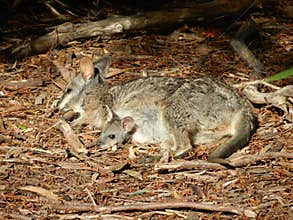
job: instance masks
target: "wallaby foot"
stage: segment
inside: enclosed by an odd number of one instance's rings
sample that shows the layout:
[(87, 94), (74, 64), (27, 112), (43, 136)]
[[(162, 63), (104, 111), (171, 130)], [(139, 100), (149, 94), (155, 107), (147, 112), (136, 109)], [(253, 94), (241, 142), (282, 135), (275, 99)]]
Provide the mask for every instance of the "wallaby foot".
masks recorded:
[(183, 131), (180, 129), (173, 129), (171, 135), (170, 134), (170, 139), (162, 143), (161, 146), (162, 157), (160, 161), (161, 162), (166, 162), (169, 160), (171, 153), (174, 157), (175, 158), (179, 158), (183, 156), (192, 149), (192, 146), (190, 140), (189, 135), (187, 131)]

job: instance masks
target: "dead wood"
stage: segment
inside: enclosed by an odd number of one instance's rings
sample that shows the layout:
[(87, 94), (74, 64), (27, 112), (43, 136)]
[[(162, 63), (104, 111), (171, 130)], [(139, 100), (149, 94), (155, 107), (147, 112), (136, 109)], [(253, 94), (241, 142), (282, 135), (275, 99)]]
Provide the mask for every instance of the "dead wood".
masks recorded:
[(2, 117), (0, 114), (0, 132), (2, 132), (6, 130), (4, 122)]
[(291, 153), (270, 152), (269, 152), (267, 153), (265, 153), (257, 155), (250, 155), (242, 156), (237, 158), (233, 158), (233, 159), (229, 161), (229, 165), (233, 166), (234, 167), (243, 167), (248, 165), (252, 165), (259, 161), (264, 160), (273, 160), (277, 158), (286, 158), (291, 159), (293, 158), (293, 154)]
[(253, 0), (230, 1), (226, 0), (215, 0), (210, 2), (199, 4), (193, 8), (175, 8), (163, 11), (153, 11), (142, 14), (131, 16), (117, 16), (98, 21), (81, 24), (64, 23), (56, 27), (55, 30), (28, 43), (12, 49), (11, 54), (13, 59), (23, 58), (23, 57), (34, 54), (42, 53), (55, 48), (59, 45), (64, 45), (71, 41), (79, 39), (103, 35), (110, 35), (126, 31), (142, 29), (158, 26), (172, 25), (184, 22), (200, 22), (213, 20), (221, 16), (229, 16), (238, 14), (244, 10), (251, 7), (256, 2)]
[(81, 142), (78, 137), (74, 132), (71, 127), (68, 123), (61, 119), (60, 119), (57, 124), (57, 128), (61, 131), (63, 132), (64, 136), (68, 142), (72, 147), (73, 152), (72, 153), (76, 154), (83, 153), (87, 154), (88, 152), (88, 151)]
[(246, 40), (250, 38), (254, 35), (256, 35), (257, 31), (255, 24), (252, 22), (248, 22), (241, 26), (240, 28), (230, 43), (233, 48), (235, 51), (241, 58), (243, 60), (254, 70), (253, 77), (254, 79), (260, 78), (261, 74), (264, 70), (264, 66), (254, 55), (248, 48), (246, 44), (245, 43)]
[(205, 161), (180, 161), (176, 162), (177, 161), (165, 164), (157, 164), (154, 169), (158, 172), (164, 172), (168, 171), (169, 172), (181, 170), (190, 170), (199, 169), (208, 170), (206, 169), (215, 170), (221, 170), (226, 169), (225, 167), (221, 165), (216, 163), (212, 163)]
[[(183, 161), (175, 162), (177, 161), (166, 164), (158, 164), (155, 166), (155, 170), (160, 173), (165, 172), (170, 172), (182, 170), (193, 170), (197, 169), (208, 170), (206, 169), (215, 170), (223, 170), (228, 168), (216, 163), (212, 163), (204, 161)], [(262, 160), (267, 160), (274, 159), (279, 157), (292, 159), (293, 158), (293, 154), (288, 153), (270, 152), (269, 153), (265, 153), (257, 155), (246, 155), (231, 159), (231, 160), (227, 159), (227, 165), (231, 166), (232, 167), (243, 167), (248, 165), (252, 165)]]
[[(243, 92), (248, 99), (253, 103), (258, 104), (268, 104), (280, 109), (284, 112), (284, 114), (283, 118), (291, 122), (293, 122), (293, 86), (291, 85), (286, 86), (282, 88), (266, 82), (262, 80), (254, 80), (256, 81), (247, 82), (234, 85), (235, 88), (243, 88)], [(258, 85), (261, 84), (270, 88), (274, 90), (276, 90), (272, 92), (264, 93), (258, 91)]]
[(211, 204), (207, 204), (191, 202), (164, 202), (146, 203), (142, 203), (130, 205), (112, 206), (95, 206), (91, 204), (85, 204), (69, 202), (64, 203), (51, 203), (48, 205), (52, 208), (68, 212), (81, 212), (87, 211), (100, 212), (109, 213), (125, 211), (148, 211), (153, 210), (172, 209), (183, 209), (181, 208), (190, 209), (201, 210), (219, 212), (223, 212), (235, 214), (250, 217), (256, 217), (256, 213), (250, 210), (235, 206)]
[(250, 86), (246, 86), (243, 90), (243, 92), (250, 101), (257, 104), (271, 104), (271, 105), (280, 109), (284, 112), (284, 118), (289, 121), (293, 123), (293, 101), (292, 103), (293, 97), (293, 87), (292, 85), (286, 86), (275, 91), (274, 92), (264, 93), (259, 92), (256, 86), (252, 85), (248, 85)]
[(0, 86), (4, 86), (5, 87), (17, 89), (22, 88), (41, 87), (44, 83), (44, 80), (40, 79), (26, 79), (28, 80), (13, 81), (5, 82), (7, 81), (2, 81), (0, 82)]

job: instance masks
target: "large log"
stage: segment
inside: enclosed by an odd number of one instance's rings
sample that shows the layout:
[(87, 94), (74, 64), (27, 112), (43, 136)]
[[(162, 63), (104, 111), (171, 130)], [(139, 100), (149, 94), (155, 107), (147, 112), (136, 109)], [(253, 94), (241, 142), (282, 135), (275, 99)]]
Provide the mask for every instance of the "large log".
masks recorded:
[(73, 24), (68, 22), (57, 26), (55, 30), (32, 41), (11, 50), (11, 57), (14, 59), (22, 58), (26, 56), (45, 52), (58, 46), (59, 45), (64, 45), (69, 42), (74, 40), (102, 35), (110, 35), (126, 31), (142, 29), (159, 26), (172, 25), (185, 22), (199, 22), (215, 20), (217, 18), (221, 16), (227, 16), (236, 15), (252, 7), (256, 1), (252, 0), (242, 0), (238, 1), (222, 0), (215, 0), (205, 3), (199, 4), (195, 7), (189, 8), (180, 8), (161, 11), (153, 11), (142, 14), (131, 16), (117, 16), (98, 21), (79, 24)]

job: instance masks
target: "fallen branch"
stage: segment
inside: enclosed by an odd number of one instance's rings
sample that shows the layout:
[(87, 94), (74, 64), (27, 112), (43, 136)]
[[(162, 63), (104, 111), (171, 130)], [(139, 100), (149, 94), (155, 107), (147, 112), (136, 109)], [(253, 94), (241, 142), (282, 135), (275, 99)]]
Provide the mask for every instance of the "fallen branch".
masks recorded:
[[(280, 109), (284, 112), (284, 118), (289, 121), (293, 123), (293, 85), (289, 85), (282, 88), (271, 84), (266, 82), (262, 80), (254, 80), (256, 81), (246, 82), (234, 85), (233, 87), (238, 88), (243, 88), (243, 92), (248, 99), (253, 103), (258, 104), (269, 104)], [(263, 93), (258, 91), (257, 87), (258, 83), (266, 86), (272, 89), (276, 90), (277, 91), (267, 93)]]
[(257, 155), (251, 155), (243, 156), (229, 160), (229, 165), (233, 167), (243, 167), (245, 166), (254, 164), (259, 161), (264, 160), (275, 159), (279, 157), (281, 157), (291, 159), (293, 158), (293, 153), (289, 153), (271, 152), (267, 152), (269, 153), (265, 153)]
[(113, 213), (111, 212), (134, 211), (148, 211), (152, 210), (173, 209), (191, 209), (209, 211), (230, 213), (253, 218), (256, 217), (256, 213), (250, 210), (241, 208), (241, 207), (219, 205), (215, 204), (207, 204), (191, 202), (166, 202), (144, 203), (140, 203), (131, 205), (111, 206), (95, 206), (91, 204), (84, 204), (68, 202), (63, 203), (50, 203), (49, 206), (54, 209), (69, 212), (83, 212), (87, 211), (100, 212)]
[(219, 164), (215, 163), (211, 163), (206, 161), (202, 161), (198, 160), (199, 161), (186, 161), (172, 162), (164, 164), (156, 164), (154, 170), (160, 173), (163, 172), (169, 172), (181, 170), (188, 170), (201, 169), (208, 170), (206, 169), (217, 170), (222, 170), (226, 169), (225, 167)]
[[(253, 82), (250, 82), (248, 86), (243, 89), (243, 92), (250, 101), (257, 104), (270, 104), (280, 109), (284, 112), (284, 118), (289, 121), (293, 123), (293, 107), (291, 102), (290, 104), (287, 100), (293, 101), (293, 87), (292, 85), (281, 88), (276, 87), (272, 85), (261, 80), (257, 80)], [(255, 78), (260, 78), (261, 74), (264, 70), (264, 66), (253, 54), (248, 48), (245, 43), (247, 39), (257, 32), (255, 25), (251, 22), (245, 24), (240, 28), (235, 37), (231, 40), (231, 45), (233, 48), (242, 59), (248, 63), (248, 65), (254, 69), (255, 73), (254, 72)], [(278, 91), (267, 93), (262, 93), (258, 91), (257, 86), (259, 84), (263, 84)]]
[(99, 21), (80, 24), (65, 23), (61, 25), (57, 26), (55, 30), (28, 43), (17, 47), (12, 50), (11, 55), (13, 59), (22, 58), (29, 55), (42, 53), (55, 48), (59, 45), (64, 45), (74, 40), (102, 35), (110, 35), (126, 31), (142, 29), (159, 26), (160, 27), (168, 25), (172, 25), (185, 22), (197, 21), (201, 22), (215, 19), (221, 16), (229, 16), (238, 14), (242, 11), (254, 5), (254, 0), (231, 1), (227, 0), (215, 0), (195, 5), (197, 6), (186, 8), (174, 8), (167, 10), (146, 12), (142, 14), (131, 16), (116, 16)]
[[(212, 163), (204, 161), (182, 161), (176, 162), (177, 161), (165, 164), (156, 164), (155, 168), (154, 169), (158, 172), (160, 173), (165, 172), (170, 172), (182, 170), (191, 170), (198, 169), (205, 170), (209, 169), (214, 170), (224, 170), (228, 168), (224, 166), (216, 163)], [(291, 153), (269, 152), (270, 153), (265, 153), (257, 155), (246, 155), (231, 159), (226, 159), (227, 163), (226, 165), (228, 165), (232, 167), (241, 167), (254, 164), (259, 161), (264, 160), (274, 159), (280, 157), (288, 158), (292, 159), (293, 158), (293, 154)]]
[(44, 80), (40, 79), (26, 79), (28, 80), (12, 81), (8, 81), (10, 82), (5, 81), (1, 81), (0, 84), (0, 86), (9, 87), (7, 88), (11, 87), (16, 89), (23, 88), (30, 88), (39, 87), (43, 86), (44, 82)]
[(64, 136), (68, 142), (72, 147), (73, 151), (78, 154), (80, 153), (84, 153), (87, 154), (88, 152), (88, 151), (81, 142), (78, 137), (74, 132), (71, 127), (68, 123), (61, 119), (60, 119), (56, 126), (57, 126), (58, 129), (63, 132)]
[(234, 88), (243, 88), (249, 85), (256, 85), (261, 84), (273, 89), (278, 90), (276, 89), (280, 89), (280, 87), (274, 85), (266, 82), (263, 80), (256, 80), (254, 81), (244, 82), (237, 84), (233, 85)]
[(243, 92), (248, 99), (252, 102), (256, 104), (271, 104), (271, 105), (280, 109), (284, 112), (284, 118), (289, 121), (293, 123), (293, 104), (288, 101), (289, 100), (293, 101), (293, 85), (286, 86), (275, 91), (274, 92), (264, 93), (259, 92), (256, 86), (250, 85), (251, 86), (246, 86), (243, 90)]
[(259, 78), (264, 70), (264, 66), (254, 55), (248, 48), (245, 43), (246, 40), (250, 38), (257, 33), (257, 30), (254, 23), (250, 22), (248, 22), (241, 26), (236, 35), (231, 41), (230, 43), (233, 48), (236, 52), (241, 58), (243, 60), (248, 63), (248, 64), (254, 71), (254, 78)]

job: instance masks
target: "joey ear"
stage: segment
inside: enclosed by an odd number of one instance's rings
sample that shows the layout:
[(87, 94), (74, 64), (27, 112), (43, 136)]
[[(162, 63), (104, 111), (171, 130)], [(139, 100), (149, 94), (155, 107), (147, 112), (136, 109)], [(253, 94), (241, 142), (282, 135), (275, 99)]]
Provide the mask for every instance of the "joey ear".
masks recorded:
[(86, 56), (82, 58), (81, 57), (80, 64), (80, 71), (82, 76), (84, 80), (88, 80), (92, 78), (94, 75), (94, 66), (91, 58), (90, 58)]
[(113, 120), (113, 119), (116, 115), (110, 108), (108, 105), (105, 105), (105, 106), (107, 110), (107, 117), (106, 121), (109, 122), (112, 120)]
[(123, 128), (126, 132), (130, 132), (134, 130), (133, 129), (135, 128), (135, 123), (133, 118), (129, 116), (126, 116), (128, 117), (124, 117), (121, 121), (121, 124)]
[(112, 62), (112, 60), (110, 56), (105, 56), (103, 57), (96, 62), (94, 63), (94, 67), (96, 71), (95, 75), (96, 74), (102, 79), (103, 79), (107, 76), (109, 68)]

